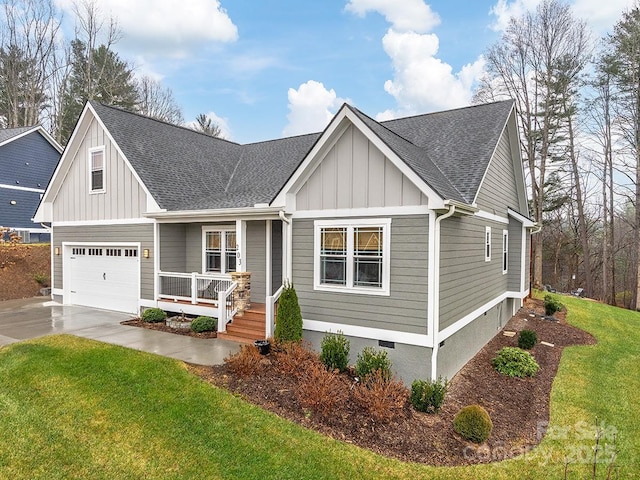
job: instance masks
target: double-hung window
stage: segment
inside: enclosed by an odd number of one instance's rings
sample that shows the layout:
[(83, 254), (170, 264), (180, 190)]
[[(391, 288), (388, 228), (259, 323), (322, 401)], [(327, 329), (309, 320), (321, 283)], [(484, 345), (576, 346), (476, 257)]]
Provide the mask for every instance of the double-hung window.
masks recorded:
[(502, 236), (503, 238), (503, 243), (502, 248), (503, 246), (502, 257), (502, 270), (505, 275), (508, 271), (508, 230), (503, 230)]
[(485, 261), (487, 262), (491, 261), (491, 227), (486, 226), (488, 227), (485, 227), (485, 239), (484, 243), (485, 247), (484, 249), (485, 255)]
[(374, 220), (362, 219), (364, 220), (322, 221), (315, 221), (315, 249), (314, 286), (316, 290), (339, 291), (378, 295), (389, 295), (390, 244), (390, 219)]
[(105, 191), (105, 164), (104, 147), (99, 147), (97, 148), (93, 148), (89, 150), (89, 173), (90, 193), (100, 193)]
[(204, 249), (203, 256), (203, 271), (207, 272), (228, 273), (236, 270), (237, 249), (236, 240), (236, 234), (235, 230), (203, 230)]

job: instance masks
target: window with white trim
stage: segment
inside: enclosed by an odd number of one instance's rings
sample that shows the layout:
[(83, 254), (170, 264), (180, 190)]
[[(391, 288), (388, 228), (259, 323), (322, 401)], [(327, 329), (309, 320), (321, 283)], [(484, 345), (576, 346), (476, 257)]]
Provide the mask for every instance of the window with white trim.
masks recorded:
[(237, 252), (236, 235), (235, 229), (231, 230), (216, 229), (218, 230), (203, 230), (203, 243), (204, 247), (203, 254), (203, 272), (208, 272), (227, 273), (236, 271)]
[(99, 193), (105, 191), (105, 168), (104, 147), (101, 147), (89, 150), (89, 164), (90, 176), (89, 180), (90, 184), (90, 193)]
[(315, 221), (314, 289), (321, 290), (380, 295), (389, 295), (390, 244), (390, 219), (372, 220)]
[(486, 226), (488, 227), (485, 227), (485, 261), (487, 262), (491, 260), (491, 227)]
[(502, 257), (502, 270), (505, 275), (508, 271), (508, 230), (503, 230), (502, 236), (503, 240), (502, 250), (503, 248)]

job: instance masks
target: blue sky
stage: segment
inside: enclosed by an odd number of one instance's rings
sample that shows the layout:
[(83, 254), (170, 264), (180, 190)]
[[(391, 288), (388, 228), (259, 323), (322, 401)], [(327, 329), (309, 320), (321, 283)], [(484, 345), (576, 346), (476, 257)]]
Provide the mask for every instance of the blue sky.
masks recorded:
[[(200, 113), (207, 113), (223, 127), (224, 134), (231, 140), (246, 143), (321, 130), (343, 102), (347, 101), (371, 116), (382, 119), (464, 106), (469, 103), (473, 87), (484, 66), (482, 52), (498, 39), (508, 17), (534, 7), (540, 0), (323, 0), (316, 1), (285, 0), (98, 0), (102, 15), (117, 17), (123, 36), (114, 48), (121, 56), (137, 66), (137, 75), (149, 74), (171, 88), (188, 122)], [(609, 30), (632, 0), (573, 0), (576, 16), (586, 19), (597, 37)], [(66, 31), (72, 31), (73, 15), (70, 0), (56, 0), (65, 15)]]

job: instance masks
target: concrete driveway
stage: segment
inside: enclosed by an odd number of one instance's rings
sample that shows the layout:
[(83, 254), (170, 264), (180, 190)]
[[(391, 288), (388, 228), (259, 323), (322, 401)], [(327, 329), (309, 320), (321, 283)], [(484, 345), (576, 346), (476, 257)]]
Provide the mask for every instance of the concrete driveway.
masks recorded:
[(227, 340), (217, 339), (201, 339), (129, 326), (120, 325), (121, 321), (129, 319), (132, 315), (86, 307), (72, 306), (64, 306), (45, 297), (0, 302), (0, 346), (6, 345), (23, 340), (53, 334), (70, 334), (160, 355), (202, 365), (215, 365), (222, 364), (224, 358), (240, 349), (239, 344)]

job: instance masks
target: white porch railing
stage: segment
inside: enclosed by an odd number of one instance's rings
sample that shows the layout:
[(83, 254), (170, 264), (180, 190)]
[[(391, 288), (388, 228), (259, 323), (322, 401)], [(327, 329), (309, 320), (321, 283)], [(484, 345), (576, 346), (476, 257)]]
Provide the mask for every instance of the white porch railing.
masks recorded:
[(188, 301), (195, 305), (199, 303), (206, 303), (217, 305), (219, 293), (227, 290), (233, 283), (229, 275), (219, 274), (200, 274), (196, 272), (191, 273), (169, 272), (159, 272), (159, 297), (162, 299)]
[(277, 303), (285, 286), (281, 286), (272, 296), (267, 296), (265, 300), (265, 310), (266, 326), (266, 338), (274, 337), (273, 336), (275, 328), (275, 320)]
[(230, 322), (237, 311), (235, 304), (235, 291), (238, 285), (238, 282), (232, 282), (230, 286), (224, 291), (220, 291), (218, 294), (218, 327), (217, 325), (218, 332), (226, 332), (226, 324)]

